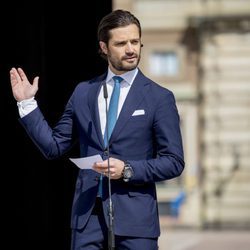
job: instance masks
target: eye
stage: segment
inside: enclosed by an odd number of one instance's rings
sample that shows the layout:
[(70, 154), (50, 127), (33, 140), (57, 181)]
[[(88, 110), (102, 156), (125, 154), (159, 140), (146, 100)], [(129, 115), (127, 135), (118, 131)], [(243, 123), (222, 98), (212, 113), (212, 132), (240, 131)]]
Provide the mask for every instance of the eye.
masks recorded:
[(132, 40), (131, 43), (133, 45), (138, 45), (139, 44), (139, 40), (135, 39), (137, 40)]
[(120, 47), (127, 45), (126, 44), (126, 42), (124, 40), (123, 42), (119, 42), (115, 43), (115, 46)]

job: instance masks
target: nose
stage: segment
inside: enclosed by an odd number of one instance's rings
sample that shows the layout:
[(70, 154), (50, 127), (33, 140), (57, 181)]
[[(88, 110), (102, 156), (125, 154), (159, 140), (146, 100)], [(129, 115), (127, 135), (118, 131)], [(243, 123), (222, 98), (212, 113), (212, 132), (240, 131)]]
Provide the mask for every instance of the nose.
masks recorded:
[(133, 53), (133, 47), (131, 43), (129, 41), (126, 46), (126, 53)]

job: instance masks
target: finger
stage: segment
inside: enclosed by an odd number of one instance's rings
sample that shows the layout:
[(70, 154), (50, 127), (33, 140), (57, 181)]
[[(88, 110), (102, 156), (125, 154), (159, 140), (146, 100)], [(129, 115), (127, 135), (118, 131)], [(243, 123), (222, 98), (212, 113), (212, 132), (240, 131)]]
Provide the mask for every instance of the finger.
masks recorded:
[(96, 162), (95, 164), (96, 166), (101, 168), (106, 167), (107, 167), (107, 161), (104, 161), (100, 162)]
[(92, 169), (99, 170), (102, 168), (99, 163), (95, 162), (97, 163), (94, 163), (92, 167), (94, 168)]
[(11, 84), (14, 85), (19, 82), (21, 82), (21, 79), (16, 69), (14, 68), (13, 67), (10, 71), (10, 76)]
[(11, 85), (14, 85), (18, 83), (16, 82), (18, 82), (16, 77), (14, 73), (12, 72), (10, 72), (10, 79)]
[(33, 86), (36, 92), (38, 90), (38, 86), (39, 78), (38, 76), (34, 78), (33, 82)]
[(22, 69), (23, 68), (18, 68), (18, 72), (21, 78), (21, 80), (26, 81), (28, 81), (27, 77), (26, 76), (26, 75)]
[(106, 172), (107, 172), (107, 168), (98, 166), (97, 165), (93, 165), (93, 169), (99, 173), (105, 174), (103, 173)]

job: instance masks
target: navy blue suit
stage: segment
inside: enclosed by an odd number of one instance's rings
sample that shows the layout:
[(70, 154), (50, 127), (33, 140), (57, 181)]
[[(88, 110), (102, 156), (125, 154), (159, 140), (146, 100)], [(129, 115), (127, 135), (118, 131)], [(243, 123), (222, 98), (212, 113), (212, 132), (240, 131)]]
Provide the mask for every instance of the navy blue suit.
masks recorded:
[[(112, 181), (112, 198), (115, 213), (114, 220), (115, 235), (139, 237), (158, 237), (160, 233), (158, 209), (155, 183), (161, 181), (177, 177), (183, 172), (184, 164), (182, 141), (179, 124), (179, 117), (174, 98), (172, 92), (160, 86), (143, 75), (139, 70), (126, 99), (110, 139), (110, 156), (116, 158), (129, 161), (134, 171), (134, 177), (127, 184), (121, 179)], [(99, 154), (106, 160), (107, 156), (101, 131), (98, 109), (98, 96), (101, 86), (105, 80), (106, 74), (91, 80), (79, 83), (76, 87), (66, 106), (62, 117), (53, 129), (49, 127), (39, 108), (37, 108), (29, 114), (21, 119), (21, 122), (31, 138), (47, 158), (51, 159), (59, 157), (68, 151), (74, 141), (78, 138), (80, 147), (81, 157)], [(84, 227), (90, 215), (93, 208), (98, 190), (98, 173), (92, 170), (80, 170), (77, 178), (73, 203), (71, 225), (73, 229), (80, 229)], [(108, 189), (107, 178), (104, 176), (103, 205), (105, 220), (108, 221), (107, 205), (108, 199)], [(140, 115), (132, 115), (137, 110), (144, 110)]]

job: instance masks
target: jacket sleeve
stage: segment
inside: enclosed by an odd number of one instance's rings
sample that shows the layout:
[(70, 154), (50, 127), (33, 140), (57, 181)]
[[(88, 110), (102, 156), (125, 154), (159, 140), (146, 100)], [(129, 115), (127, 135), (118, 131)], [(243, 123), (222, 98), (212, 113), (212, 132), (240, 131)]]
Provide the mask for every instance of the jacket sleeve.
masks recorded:
[(153, 159), (145, 160), (132, 160), (127, 162), (133, 167), (134, 174), (130, 182), (135, 183), (156, 182), (174, 178), (179, 176), (182, 172), (184, 168), (184, 158), (182, 140), (180, 128), (180, 121), (178, 112), (174, 96), (171, 91), (167, 91), (162, 94), (158, 102), (155, 110), (153, 126), (153, 134), (155, 138), (156, 146), (157, 157)]
[(63, 114), (56, 126), (52, 129), (48, 123), (45, 119), (41, 111), (38, 107), (30, 113), (22, 118), (19, 119), (20, 122), (25, 129), (27, 133), (32, 140), (42, 153), (47, 159), (52, 159), (60, 157), (63, 154), (70, 149), (74, 137), (73, 132), (73, 118), (72, 97), (67, 104)]

